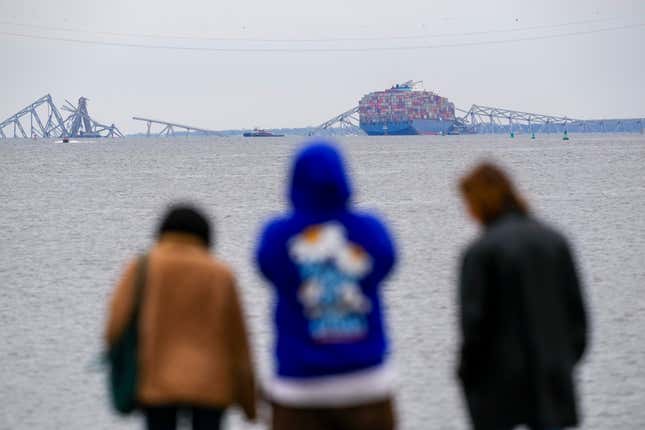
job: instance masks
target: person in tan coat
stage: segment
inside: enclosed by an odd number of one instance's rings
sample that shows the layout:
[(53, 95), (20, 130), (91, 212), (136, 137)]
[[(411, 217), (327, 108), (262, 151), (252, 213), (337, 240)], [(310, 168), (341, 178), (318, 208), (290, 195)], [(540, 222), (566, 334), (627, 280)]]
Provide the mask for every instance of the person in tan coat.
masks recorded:
[[(188, 206), (177, 206), (170, 209), (159, 229), (157, 242), (149, 251), (145, 286), (141, 300), (139, 319), (139, 374), (137, 399), (146, 417), (148, 429), (175, 429), (178, 411), (186, 409), (192, 413), (193, 429), (217, 429), (224, 409), (235, 404), (240, 406), (248, 419), (254, 420), (256, 415), (255, 394), (255, 381), (244, 318), (233, 274), (225, 264), (209, 254), (211, 239), (209, 222), (197, 210)], [(110, 346), (124, 330), (133, 309), (138, 258), (128, 265), (112, 296), (105, 336), (106, 341)]]

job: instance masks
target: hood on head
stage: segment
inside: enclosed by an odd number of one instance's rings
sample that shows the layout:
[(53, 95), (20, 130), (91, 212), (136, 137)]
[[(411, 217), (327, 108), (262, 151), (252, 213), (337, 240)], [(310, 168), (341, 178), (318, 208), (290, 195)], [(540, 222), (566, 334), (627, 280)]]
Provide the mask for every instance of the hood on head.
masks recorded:
[(326, 211), (340, 209), (346, 206), (351, 195), (351, 190), (345, 170), (343, 159), (338, 151), (330, 142), (323, 140), (314, 140), (298, 153), (293, 164), (291, 175), (291, 181), (290, 198), (294, 208), (302, 210)]

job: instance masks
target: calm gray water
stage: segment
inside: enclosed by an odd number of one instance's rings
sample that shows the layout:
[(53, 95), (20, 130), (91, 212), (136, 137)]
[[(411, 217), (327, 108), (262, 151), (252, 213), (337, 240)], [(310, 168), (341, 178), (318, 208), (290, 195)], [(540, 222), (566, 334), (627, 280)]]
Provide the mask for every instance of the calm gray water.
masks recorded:
[[(239, 277), (259, 369), (271, 369), (270, 294), (252, 266), (252, 249), (263, 219), (284, 208), (286, 169), (300, 139), (185, 138), (141, 139), (69, 144), (0, 141), (0, 429), (118, 429), (141, 428), (138, 418), (121, 419), (110, 412), (103, 374), (92, 370), (92, 361), (98, 355), (108, 296), (126, 260), (150, 245), (157, 220), (167, 202), (186, 198), (202, 204), (217, 221), (217, 253), (233, 265)], [(456, 179), (475, 161), (484, 158), (498, 160), (512, 172), (536, 213), (566, 231), (576, 249), (593, 321), (592, 345), (579, 374), (585, 429), (645, 429), (645, 169), (645, 137), (641, 135), (575, 136), (566, 144), (558, 136), (510, 139), (505, 136), (346, 138), (341, 141), (353, 173), (357, 206), (378, 210), (389, 222), (401, 252), (400, 265), (385, 287), (395, 360), (400, 376), (398, 407), (402, 429), (466, 429), (467, 421), (453, 373), (457, 337), (454, 287), (458, 253), (478, 231), (465, 216), (455, 188)], [(265, 428), (245, 425), (234, 412), (228, 419), (229, 428)]]

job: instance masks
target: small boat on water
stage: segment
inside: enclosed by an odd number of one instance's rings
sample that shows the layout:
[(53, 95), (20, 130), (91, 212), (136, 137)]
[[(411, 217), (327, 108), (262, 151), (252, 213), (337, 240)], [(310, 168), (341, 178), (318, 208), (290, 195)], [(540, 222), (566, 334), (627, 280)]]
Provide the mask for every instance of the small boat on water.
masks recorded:
[(254, 130), (250, 132), (245, 132), (243, 133), (243, 137), (281, 137), (285, 136), (283, 134), (279, 134), (273, 133), (264, 129), (254, 128)]

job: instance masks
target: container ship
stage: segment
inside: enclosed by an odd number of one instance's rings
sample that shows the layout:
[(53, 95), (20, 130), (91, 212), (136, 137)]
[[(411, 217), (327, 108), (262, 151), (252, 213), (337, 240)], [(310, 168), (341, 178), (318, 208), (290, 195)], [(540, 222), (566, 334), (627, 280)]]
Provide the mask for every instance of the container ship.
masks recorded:
[(455, 123), (455, 111), (454, 104), (447, 99), (429, 91), (413, 89), (422, 82), (409, 81), (402, 84), (398, 84), (387, 90), (369, 93), (362, 98), (359, 103), (359, 117), (361, 129), (369, 135), (425, 135), (452, 134)]

